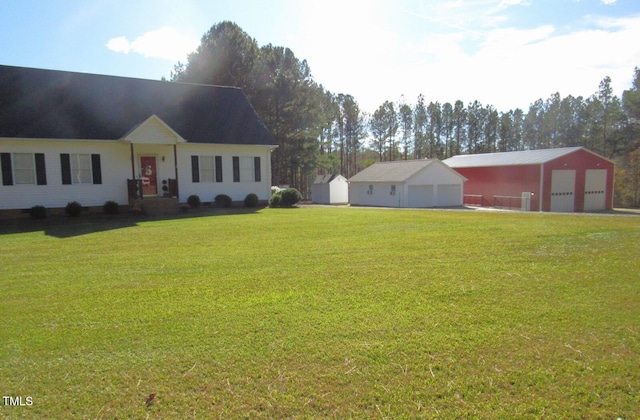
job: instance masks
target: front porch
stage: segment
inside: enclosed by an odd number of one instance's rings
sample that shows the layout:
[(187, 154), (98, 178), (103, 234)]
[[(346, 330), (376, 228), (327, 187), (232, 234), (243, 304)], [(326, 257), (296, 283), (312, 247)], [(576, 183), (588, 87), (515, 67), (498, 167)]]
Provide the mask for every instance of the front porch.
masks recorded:
[(138, 209), (143, 213), (149, 215), (164, 215), (175, 214), (179, 211), (178, 188), (178, 184), (176, 179), (168, 179), (162, 181), (162, 194), (150, 195), (145, 194), (145, 179), (128, 179), (127, 182), (129, 204), (132, 209)]
[(177, 179), (169, 178), (161, 182), (161, 187), (156, 187), (162, 191), (151, 191), (151, 194), (144, 188), (149, 186), (145, 184), (147, 180), (143, 178), (144, 179), (127, 179), (127, 186), (129, 203), (133, 200), (142, 200), (146, 198), (179, 198), (178, 184)]
[(177, 198), (173, 197), (149, 197), (144, 199), (136, 199), (130, 200), (130, 205), (132, 209), (136, 209), (142, 213), (149, 216), (170, 215), (179, 214), (180, 206)]
[(135, 127), (121, 139), (122, 142), (129, 143), (131, 164), (131, 178), (127, 179), (128, 202), (133, 207), (137, 207), (148, 214), (177, 210), (179, 201), (178, 178), (178, 161), (177, 144), (187, 142), (174, 131), (156, 115), (153, 115)]

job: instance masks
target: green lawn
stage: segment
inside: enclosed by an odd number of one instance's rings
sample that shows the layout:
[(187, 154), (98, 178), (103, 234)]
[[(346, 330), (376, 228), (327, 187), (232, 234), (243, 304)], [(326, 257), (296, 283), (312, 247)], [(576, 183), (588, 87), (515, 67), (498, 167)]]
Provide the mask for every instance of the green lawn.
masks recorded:
[[(0, 227), (0, 394), (33, 398), (32, 406), (0, 406), (0, 417), (13, 418), (346, 418), (640, 418), (640, 216), (579, 215), (462, 211), (428, 211), (339, 208), (299, 208), (163, 220), (93, 217), (53, 220)], [(144, 402), (152, 392), (157, 394), (149, 408)]]

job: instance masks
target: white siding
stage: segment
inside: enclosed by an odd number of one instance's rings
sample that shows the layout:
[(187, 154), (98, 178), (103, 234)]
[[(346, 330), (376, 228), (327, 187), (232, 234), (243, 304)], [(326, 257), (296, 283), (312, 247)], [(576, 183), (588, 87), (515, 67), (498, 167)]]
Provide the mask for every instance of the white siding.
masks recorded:
[(160, 144), (174, 144), (179, 141), (177, 137), (158, 117), (152, 116), (126, 136), (127, 141), (135, 143)]
[(327, 183), (319, 183), (311, 185), (311, 198), (313, 202), (320, 204), (331, 204), (330, 197), (330, 185)]
[[(22, 184), (6, 186), (0, 184), (0, 210), (11, 209), (27, 209), (37, 205), (42, 205), (49, 208), (64, 207), (68, 202), (77, 201), (84, 206), (100, 206), (110, 199), (124, 205), (128, 202), (126, 179), (131, 172), (130, 155), (128, 145), (112, 141), (65, 141), (25, 140), (16, 141), (3, 139), (0, 143), (0, 152), (7, 153), (41, 153), (45, 154), (46, 177), (47, 185), (26, 185)], [(79, 184), (63, 185), (60, 156), (63, 153), (100, 154), (101, 165), (102, 184)]]
[(433, 163), (407, 180), (409, 187), (409, 207), (440, 207), (461, 206), (463, 198), (462, 188), (463, 184), (463, 179), (459, 174), (444, 165), (434, 161)]
[[(101, 206), (110, 199), (126, 206), (128, 202), (127, 179), (132, 179), (131, 144), (122, 141), (36, 140), (0, 140), (0, 153), (41, 153), (45, 154), (46, 177), (47, 185), (23, 184), (4, 186), (0, 181), (0, 210), (13, 209), (27, 209), (37, 205), (42, 205), (48, 208), (63, 208), (69, 201), (77, 201), (84, 206)], [(241, 201), (250, 193), (254, 193), (262, 200), (268, 200), (270, 196), (271, 177), (270, 146), (237, 146), (213, 144), (188, 144), (182, 143), (177, 145), (179, 193), (181, 202), (185, 202), (189, 195), (198, 194), (203, 202), (211, 202), (217, 194), (227, 194), (235, 201)], [(102, 184), (82, 184), (62, 185), (61, 153), (100, 154), (101, 165)], [(176, 178), (173, 145), (161, 144), (133, 144), (135, 177), (140, 174), (140, 156), (156, 156), (159, 189), (163, 180)], [(221, 156), (223, 164), (223, 183), (193, 183), (191, 173), (191, 155)], [(233, 182), (232, 156), (260, 157), (261, 181)]]
[[(369, 183), (351, 182), (349, 185), (349, 202), (355, 205), (370, 206), (393, 207), (404, 207), (403, 196), (403, 184), (399, 183)], [(396, 190), (395, 194), (391, 194), (391, 186), (396, 185)], [(373, 188), (369, 189), (370, 184)]]
[(349, 195), (348, 191), (349, 187), (346, 179), (342, 176), (336, 176), (331, 182), (317, 183), (312, 184), (311, 189), (312, 198), (313, 202), (321, 204), (341, 204), (349, 202)]
[(330, 187), (329, 191), (330, 195), (329, 202), (332, 204), (339, 204), (348, 202), (348, 184), (346, 178), (339, 176), (329, 183)]
[[(271, 181), (270, 156), (270, 147), (262, 146), (238, 146), (214, 144), (194, 144), (185, 143), (177, 145), (179, 176), (178, 175), (179, 185), (180, 201), (184, 202), (192, 194), (198, 195), (203, 202), (212, 202), (217, 194), (225, 194), (229, 196), (235, 201), (242, 201), (250, 193), (255, 193), (260, 200), (268, 200), (270, 196)], [(192, 155), (221, 156), (222, 164), (223, 182), (200, 182), (196, 183), (192, 182), (191, 159)], [(244, 157), (260, 157), (261, 182), (250, 180), (238, 182), (233, 182), (233, 156)]]
[(455, 171), (438, 162), (434, 161), (428, 166), (411, 177), (407, 181), (407, 185), (427, 185), (450, 184), (462, 184), (462, 177)]
[[(462, 206), (462, 187), (464, 178), (456, 172), (436, 160), (410, 177), (404, 182), (378, 182), (350, 181), (349, 186), (349, 203), (356, 205), (394, 207), (411, 207), (416, 208)], [(390, 193), (392, 184), (396, 186), (395, 194)], [(369, 190), (369, 185), (373, 185), (373, 191)]]

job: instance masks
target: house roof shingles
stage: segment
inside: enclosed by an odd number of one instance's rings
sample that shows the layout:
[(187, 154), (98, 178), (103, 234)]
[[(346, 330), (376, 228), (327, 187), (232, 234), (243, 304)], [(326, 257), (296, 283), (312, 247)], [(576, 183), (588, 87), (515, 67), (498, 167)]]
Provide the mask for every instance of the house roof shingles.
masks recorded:
[(349, 179), (349, 182), (403, 182), (424, 168), (431, 164), (435, 160), (410, 160), (407, 161), (378, 162), (366, 168)]
[(80, 139), (85, 140), (117, 140), (122, 138), (136, 126), (155, 114), (188, 142), (251, 145), (275, 145), (275, 141), (260, 119), (241, 88), (191, 84), (18, 67), (0, 65), (0, 138)]
[(331, 174), (327, 175), (317, 175), (314, 181), (314, 184), (325, 184), (330, 183), (337, 179), (341, 177), (341, 175), (337, 174)]

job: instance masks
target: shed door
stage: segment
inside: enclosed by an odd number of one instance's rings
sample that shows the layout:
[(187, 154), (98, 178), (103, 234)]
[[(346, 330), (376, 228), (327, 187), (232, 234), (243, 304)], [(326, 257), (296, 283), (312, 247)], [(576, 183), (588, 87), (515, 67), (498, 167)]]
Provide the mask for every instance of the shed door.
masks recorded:
[(408, 188), (408, 206), (417, 208), (424, 207), (435, 207), (434, 194), (434, 190), (433, 185), (409, 185)]
[(437, 206), (458, 206), (462, 205), (461, 200), (461, 184), (447, 184), (445, 185), (438, 185), (438, 195)]
[(575, 192), (575, 184), (576, 170), (552, 170), (551, 202), (550, 211), (555, 212), (574, 212)]
[(595, 170), (586, 170), (585, 179), (584, 211), (600, 211), (605, 209), (606, 199), (606, 186), (607, 170), (603, 169), (599, 169)]

